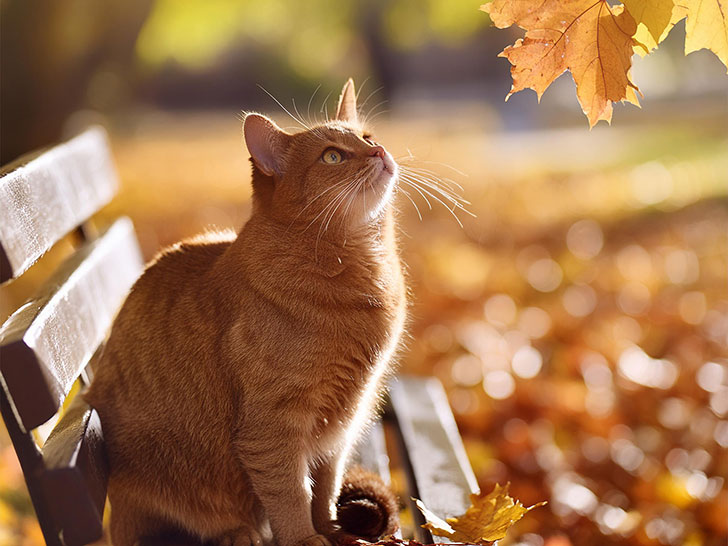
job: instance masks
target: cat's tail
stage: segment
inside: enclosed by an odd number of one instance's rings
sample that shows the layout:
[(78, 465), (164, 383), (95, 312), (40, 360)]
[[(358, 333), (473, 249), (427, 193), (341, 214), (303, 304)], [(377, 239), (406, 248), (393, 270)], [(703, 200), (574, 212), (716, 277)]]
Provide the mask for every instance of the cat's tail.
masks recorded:
[(345, 532), (373, 541), (377, 541), (382, 536), (395, 533), (399, 527), (397, 498), (391, 490), (378, 475), (358, 467), (353, 467), (345, 474), (340, 495), (337, 504), (337, 522)]

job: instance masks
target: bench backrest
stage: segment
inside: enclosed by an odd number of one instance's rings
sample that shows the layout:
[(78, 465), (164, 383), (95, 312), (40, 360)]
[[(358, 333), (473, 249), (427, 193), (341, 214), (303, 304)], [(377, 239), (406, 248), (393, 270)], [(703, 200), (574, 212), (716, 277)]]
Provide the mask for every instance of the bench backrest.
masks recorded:
[[(99, 416), (78, 397), (66, 400), (78, 378), (88, 382), (87, 365), (104, 339), (114, 317), (134, 281), (142, 271), (143, 263), (131, 222), (123, 217), (94, 238), (88, 219), (111, 200), (119, 187), (104, 129), (94, 127), (66, 143), (23, 158), (3, 169), (0, 178), (0, 277), (4, 283), (19, 277), (64, 236), (77, 229), (79, 244), (32, 299), (15, 311), (0, 330), (0, 409), (22, 468), (46, 543), (72, 545), (86, 544), (101, 537), (103, 511), (106, 494), (107, 472)], [(40, 448), (32, 430), (60, 416), (60, 420)]]

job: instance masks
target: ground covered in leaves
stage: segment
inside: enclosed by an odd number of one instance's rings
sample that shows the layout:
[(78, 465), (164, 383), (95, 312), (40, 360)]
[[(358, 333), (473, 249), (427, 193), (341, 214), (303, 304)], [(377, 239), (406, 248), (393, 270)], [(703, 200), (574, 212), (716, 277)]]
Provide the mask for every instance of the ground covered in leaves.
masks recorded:
[[(407, 199), (399, 200), (403, 252), (412, 293), (411, 324), (401, 366), (409, 373), (438, 376), (445, 385), (469, 455), (483, 491), (511, 481), (510, 494), (527, 506), (546, 500), (548, 504), (530, 512), (510, 530), (500, 546), (665, 545), (724, 546), (728, 534), (728, 300), (726, 273), (728, 262), (728, 153), (723, 117), (713, 115), (679, 124), (584, 128), (506, 133), (489, 126), (484, 111), (463, 112), (442, 108), (448, 115), (408, 116), (378, 123), (374, 134), (397, 156), (413, 152), (425, 168), (460, 182), (477, 218), (464, 217), (461, 229), (446, 210), (418, 201), (422, 222)], [(124, 190), (105, 215), (131, 214), (148, 258), (160, 247), (211, 225), (241, 225), (249, 211), (248, 166), (234, 115), (148, 118), (111, 135)], [(0, 435), (0, 544), (41, 544), (14, 457), (3, 431)], [(380, 544), (419, 546), (411, 541), (386, 541)], [(442, 161), (456, 167), (464, 176), (440, 165)]]

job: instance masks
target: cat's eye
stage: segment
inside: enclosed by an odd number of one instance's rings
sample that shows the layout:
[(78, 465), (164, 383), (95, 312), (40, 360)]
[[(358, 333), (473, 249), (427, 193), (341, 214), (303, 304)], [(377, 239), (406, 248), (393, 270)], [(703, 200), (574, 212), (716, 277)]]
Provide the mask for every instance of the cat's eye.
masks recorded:
[(342, 152), (334, 148), (329, 148), (324, 151), (322, 158), (323, 161), (328, 164), (337, 164), (342, 162), (344, 158)]
[(372, 136), (373, 135), (366, 134), (362, 136), (362, 137), (364, 141), (371, 145), (375, 145), (378, 144), (374, 140)]

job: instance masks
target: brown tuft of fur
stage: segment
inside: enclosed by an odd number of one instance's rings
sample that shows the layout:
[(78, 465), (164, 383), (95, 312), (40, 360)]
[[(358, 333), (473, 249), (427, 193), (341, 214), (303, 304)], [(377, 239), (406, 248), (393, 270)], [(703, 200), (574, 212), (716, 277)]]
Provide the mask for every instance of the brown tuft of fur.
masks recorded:
[(398, 500), (388, 485), (376, 474), (367, 471), (359, 467), (354, 467), (348, 471), (345, 476), (337, 504), (337, 522), (343, 531), (363, 538), (369, 541), (375, 542), (382, 536), (394, 534), (399, 529), (398, 512)]

